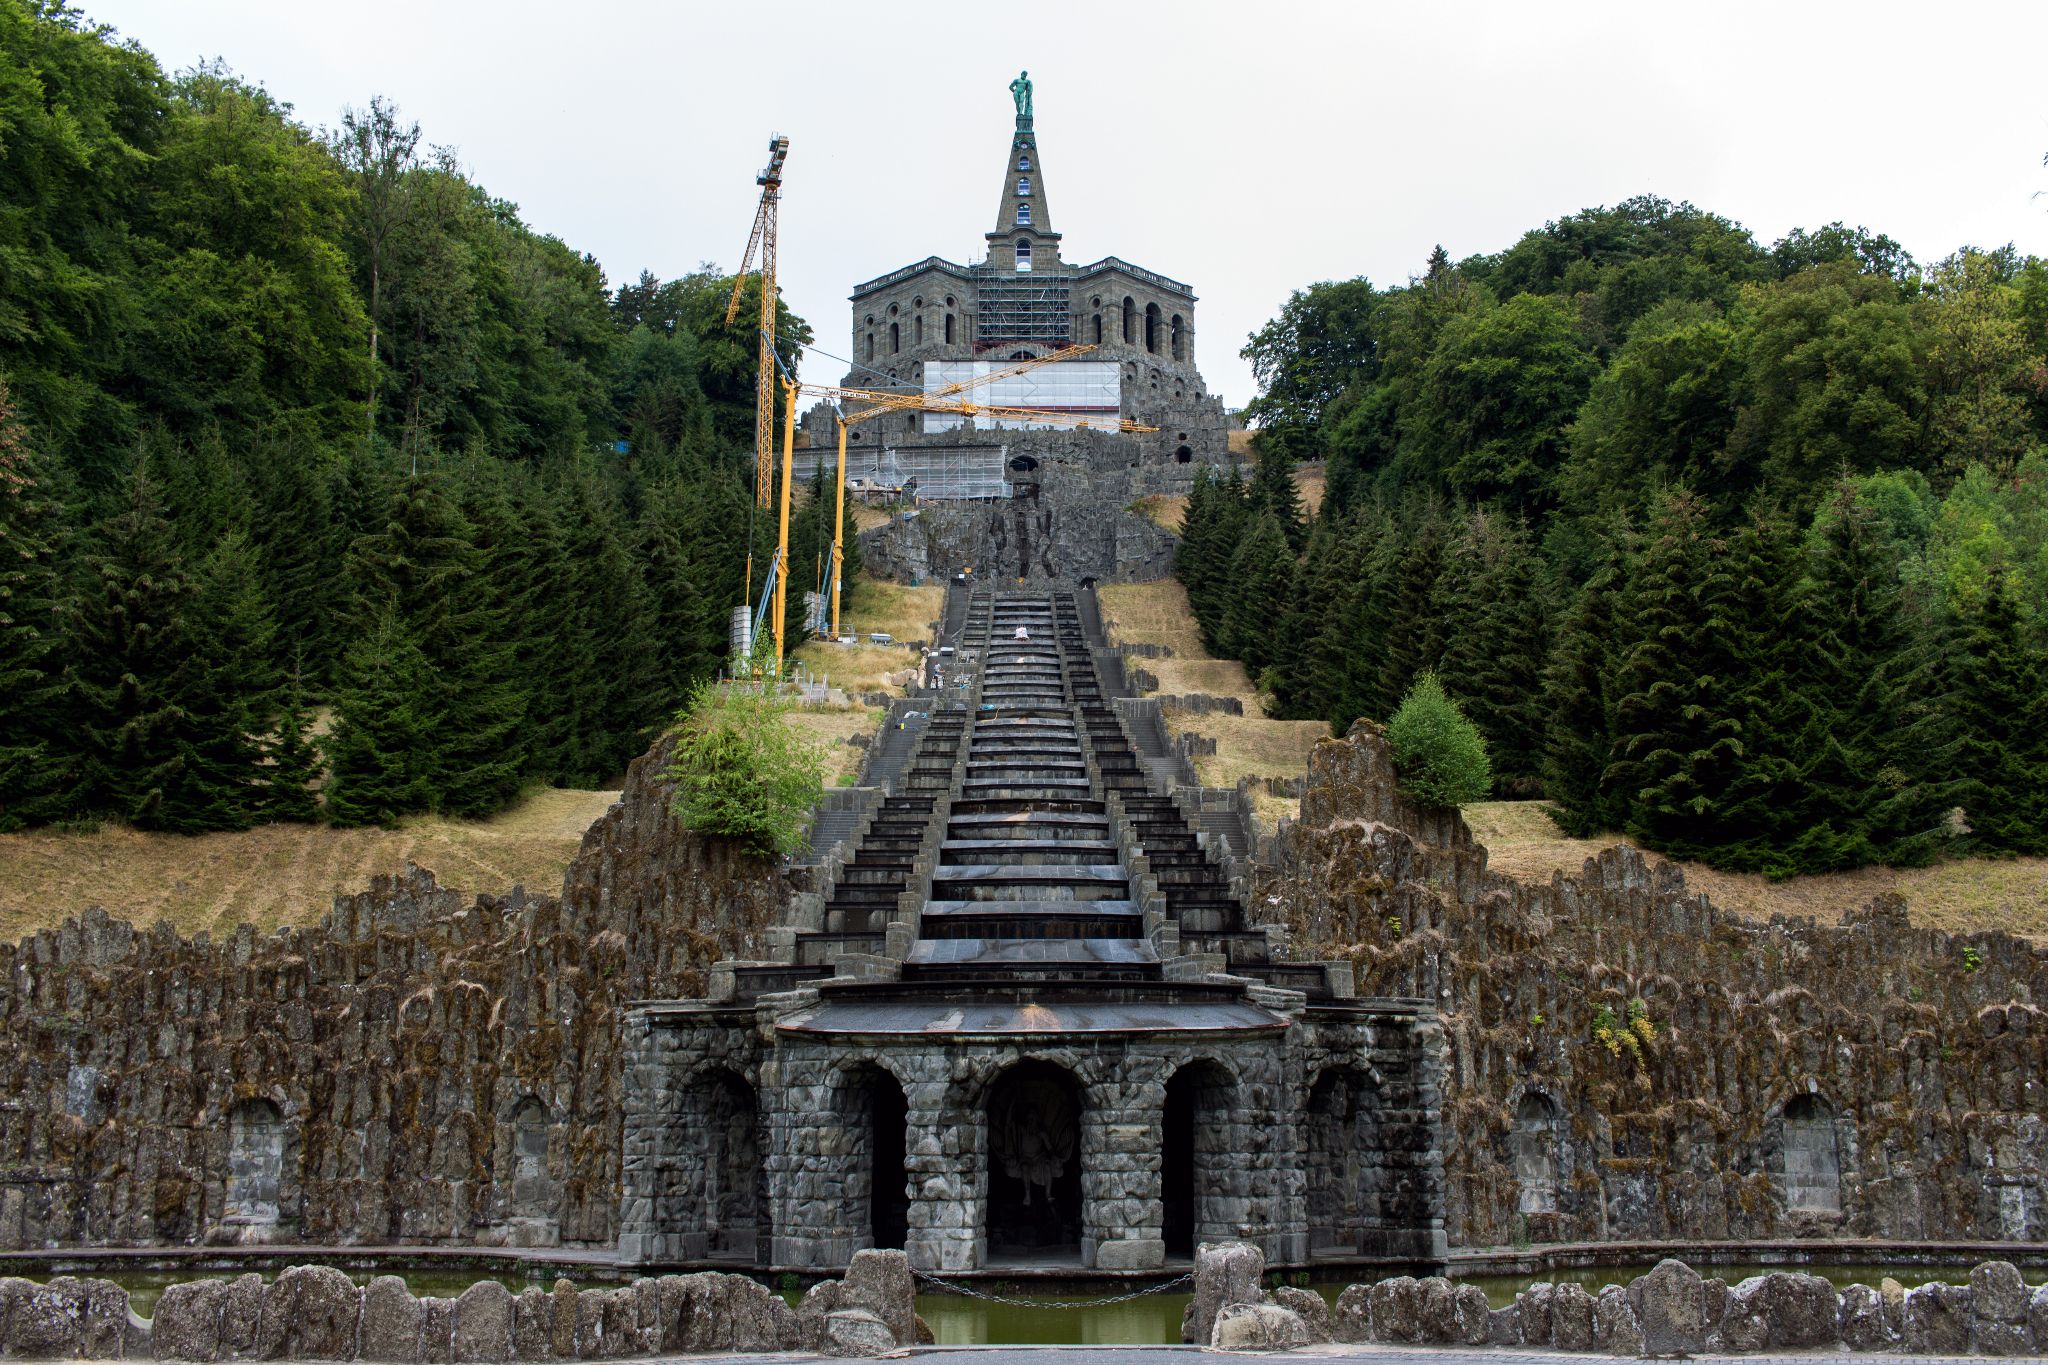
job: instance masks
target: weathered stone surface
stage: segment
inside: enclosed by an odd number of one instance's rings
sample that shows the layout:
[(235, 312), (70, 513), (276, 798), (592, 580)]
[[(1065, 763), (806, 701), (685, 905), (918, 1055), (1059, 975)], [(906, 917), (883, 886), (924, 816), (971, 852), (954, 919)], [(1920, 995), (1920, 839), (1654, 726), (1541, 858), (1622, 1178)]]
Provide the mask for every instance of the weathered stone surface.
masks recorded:
[(1648, 1275), (1638, 1278), (1631, 1287), (1641, 1333), (1643, 1354), (1657, 1356), (1697, 1353), (1704, 1350), (1707, 1324), (1704, 1283), (1699, 1274), (1683, 1261), (1667, 1258), (1659, 1262)]
[(229, 1283), (221, 1302), (220, 1325), (220, 1359), (245, 1359), (260, 1357), (263, 1311), (268, 1287), (260, 1275), (252, 1272), (237, 1277)]
[(1732, 1293), (1748, 1313), (1762, 1320), (1766, 1328), (1766, 1344), (1772, 1348), (1832, 1345), (1839, 1339), (1839, 1299), (1832, 1285), (1822, 1277), (1799, 1272), (1774, 1272), (1744, 1280)]
[(1518, 1326), (1521, 1344), (1546, 1346), (1552, 1343), (1552, 1310), (1554, 1287), (1550, 1282), (1536, 1282), (1518, 1293), (1516, 1302)]
[(1286, 1350), (1311, 1344), (1316, 1340), (1303, 1318), (1293, 1310), (1273, 1304), (1253, 1303), (1231, 1303), (1217, 1314), (1210, 1345), (1216, 1349), (1253, 1351)]
[(577, 1302), (581, 1295), (579, 1288), (570, 1279), (565, 1278), (556, 1280), (549, 1293), (553, 1301), (549, 1322), (550, 1337), (548, 1345), (549, 1358), (560, 1360), (576, 1359), (578, 1354), (576, 1334), (579, 1318)]
[[(474, 1283), (456, 1300), (452, 1355), (455, 1362), (502, 1362), (510, 1359), (513, 1345), (513, 1296), (503, 1284), (488, 1280)], [(630, 1335), (634, 1354), (642, 1344), (636, 1332)], [(632, 1304), (636, 1323), (638, 1304), (636, 1295)]]
[(1487, 1343), (1489, 1332), (1489, 1307), (1484, 1289), (1474, 1285), (1455, 1285), (1453, 1292), (1455, 1327), (1455, 1342), (1468, 1345), (1481, 1345)]
[(1369, 1289), (1372, 1341), (1416, 1344), (1423, 1340), (1423, 1287), (1414, 1277), (1401, 1276), (1375, 1282)]
[[(768, 1289), (743, 1276), (712, 1272), (664, 1277), (660, 1283), (669, 1314), (669, 1326), (664, 1337), (663, 1352), (764, 1351), (823, 1348), (824, 1312), (817, 1315), (816, 1341), (805, 1341), (798, 1314)], [(812, 1300), (806, 1296), (806, 1313), (811, 1312)]]
[(1592, 1350), (1594, 1346), (1595, 1300), (1582, 1286), (1567, 1282), (1554, 1285), (1550, 1300), (1550, 1313), (1552, 1325), (1552, 1342), (1559, 1350), (1583, 1352)]
[(152, 1346), (155, 1359), (168, 1361), (211, 1362), (221, 1358), (220, 1315), (229, 1287), (227, 1281), (179, 1281), (166, 1287), (158, 1299), (152, 1323)]
[(1337, 1342), (1355, 1344), (1366, 1343), (1376, 1339), (1373, 1335), (1370, 1303), (1371, 1285), (1353, 1284), (1345, 1288), (1339, 1295), (1335, 1305), (1331, 1329), (1333, 1338)]
[(1509, 1305), (1502, 1308), (1490, 1310), (1488, 1314), (1486, 1343), (1495, 1346), (1509, 1346), (1522, 1344), (1518, 1305)]
[(2034, 1289), (2030, 1297), (2028, 1318), (2031, 1336), (2038, 1349), (2048, 1349), (2048, 1284)]
[(1594, 1317), (1594, 1349), (1609, 1354), (1635, 1356), (1643, 1354), (1643, 1338), (1627, 1288), (1619, 1285), (1608, 1285), (1603, 1287), (1595, 1302)]
[(1212, 1339), (1215, 1317), (1227, 1303), (1261, 1303), (1265, 1297), (1260, 1283), (1266, 1270), (1263, 1251), (1247, 1242), (1201, 1243), (1195, 1255), (1193, 1298), (1183, 1320), (1182, 1340), (1204, 1345)]
[(1843, 1345), (1854, 1351), (1875, 1351), (1895, 1349), (1899, 1339), (1887, 1322), (1883, 1297), (1877, 1289), (1864, 1284), (1852, 1284), (1844, 1289), (1841, 1295), (1840, 1334)]
[(864, 1308), (873, 1313), (889, 1327), (898, 1345), (908, 1346), (916, 1344), (915, 1284), (906, 1254), (902, 1250), (864, 1249), (854, 1254), (842, 1282), (840, 1302), (845, 1307)]
[(1995, 1261), (1978, 1264), (1969, 1276), (1972, 1315), (1981, 1322), (2022, 1323), (2027, 1319), (2030, 1291), (2017, 1267), (2008, 1262)]
[(17, 1358), (44, 1359), (67, 1359), (79, 1356), (88, 1300), (88, 1287), (84, 1281), (62, 1275), (40, 1285), (17, 1280), (0, 1287), (0, 1299), (5, 1301), (4, 1338), (5, 1354)]
[(329, 1266), (301, 1265), (286, 1268), (265, 1291), (258, 1339), (263, 1358), (344, 1361), (355, 1359), (361, 1292), (344, 1272)]
[(515, 1300), (513, 1317), (514, 1355), (522, 1361), (543, 1361), (555, 1359), (553, 1344), (554, 1295), (536, 1286), (530, 1285), (523, 1288)]
[(358, 1356), (365, 1361), (386, 1362), (415, 1362), (421, 1359), (421, 1310), (418, 1302), (400, 1276), (386, 1275), (373, 1278), (363, 1290)]
[(1903, 1346), (1907, 1352), (1917, 1354), (1964, 1354), (1970, 1350), (1972, 1310), (1969, 1287), (1935, 1283), (1917, 1287), (1906, 1292)]
[(1322, 1295), (1311, 1290), (1290, 1286), (1279, 1286), (1270, 1292), (1274, 1303), (1299, 1317), (1307, 1330), (1311, 1342), (1318, 1343), (1332, 1341), (1329, 1305)]
[(423, 1365), (453, 1365), (453, 1340), (455, 1317), (455, 1301), (444, 1297), (426, 1296), (418, 1300), (420, 1319), (420, 1337), (419, 1358)]
[(1449, 1344), (1460, 1340), (1460, 1327), (1454, 1289), (1448, 1280), (1440, 1275), (1421, 1279), (1420, 1340), (1428, 1344)]
[(825, 1354), (838, 1357), (871, 1358), (886, 1354), (896, 1348), (896, 1338), (882, 1318), (865, 1309), (851, 1308), (834, 1310), (824, 1316), (823, 1348)]
[[(96, 1278), (81, 1281), (85, 1288), (86, 1304), (78, 1344), (78, 1354), (84, 1359), (119, 1359), (129, 1352), (131, 1321), (139, 1327), (142, 1322), (131, 1313), (127, 1291), (110, 1281)], [(147, 1354), (146, 1348), (137, 1354)]]

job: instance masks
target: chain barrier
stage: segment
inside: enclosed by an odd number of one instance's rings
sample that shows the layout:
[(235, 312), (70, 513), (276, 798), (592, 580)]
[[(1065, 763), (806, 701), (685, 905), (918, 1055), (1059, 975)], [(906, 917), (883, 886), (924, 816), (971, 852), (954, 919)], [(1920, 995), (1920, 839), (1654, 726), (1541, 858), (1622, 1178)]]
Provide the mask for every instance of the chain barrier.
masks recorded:
[(976, 1289), (920, 1271), (912, 1270), (915, 1278), (940, 1291), (996, 1304), (1032, 1308), (1085, 1309), (1108, 1306), (1170, 1291), (1177, 1287), (1191, 1283), (1194, 1277), (1192, 1271), (1167, 1281), (1134, 1291), (1085, 1301), (1057, 1301), (1040, 1298), (1025, 1298), (1000, 1295)]

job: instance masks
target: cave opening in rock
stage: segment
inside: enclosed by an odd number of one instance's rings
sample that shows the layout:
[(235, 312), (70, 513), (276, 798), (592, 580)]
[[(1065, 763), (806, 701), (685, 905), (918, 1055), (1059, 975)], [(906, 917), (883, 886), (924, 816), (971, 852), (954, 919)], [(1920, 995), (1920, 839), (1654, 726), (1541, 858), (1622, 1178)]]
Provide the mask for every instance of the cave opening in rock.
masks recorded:
[(1080, 1144), (1081, 1094), (1072, 1074), (1045, 1062), (1025, 1061), (1004, 1072), (991, 1089), (987, 1109), (988, 1154), (987, 1243), (989, 1259), (1053, 1261), (1079, 1258), (1081, 1231)]
[(1235, 1098), (1234, 1082), (1226, 1069), (1212, 1061), (1197, 1061), (1179, 1069), (1168, 1082), (1162, 1119), (1162, 1184), (1164, 1248), (1168, 1256), (1192, 1257), (1197, 1241), (1227, 1239), (1232, 1232), (1215, 1207), (1221, 1193), (1220, 1161), (1230, 1142), (1229, 1121)]
[(877, 1066), (862, 1067), (857, 1080), (860, 1110), (865, 1121), (868, 1190), (866, 1215), (874, 1248), (902, 1249), (906, 1241), (909, 1203), (906, 1157), (907, 1102), (901, 1085), (893, 1075)]
[(760, 1243), (761, 1219), (766, 1207), (757, 1100), (752, 1086), (731, 1072), (713, 1072), (696, 1092), (694, 1108), (701, 1115), (703, 1255), (711, 1260), (754, 1261)]

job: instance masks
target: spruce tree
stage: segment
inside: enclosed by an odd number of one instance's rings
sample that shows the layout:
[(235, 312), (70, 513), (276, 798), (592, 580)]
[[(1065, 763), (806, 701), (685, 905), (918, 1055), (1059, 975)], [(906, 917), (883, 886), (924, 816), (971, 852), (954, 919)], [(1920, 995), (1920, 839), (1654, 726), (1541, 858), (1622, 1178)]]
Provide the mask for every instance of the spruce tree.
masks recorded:
[(432, 807), (442, 775), (437, 769), (437, 728), (443, 718), (430, 664), (411, 636), (405, 617), (388, 601), (369, 611), (357, 638), (345, 654), (334, 709), (334, 723), (325, 745), (329, 759), (329, 779), (325, 792), (326, 814), (335, 824), (394, 826), (402, 816)]
[(1806, 780), (1797, 757), (1797, 736), (1812, 716), (1812, 702), (1799, 688), (1798, 672), (1807, 647), (1799, 620), (1800, 574), (1793, 524), (1772, 504), (1759, 503), (1727, 539), (1726, 637), (1720, 642), (1730, 662), (1726, 704), (1740, 736), (1740, 747), (1718, 802), (1714, 851), (1706, 859), (1716, 867), (1784, 876), (1802, 870), (1796, 849), (1805, 819)]
[(276, 614), (277, 666), (281, 673), (296, 670), (316, 695), (332, 676), (345, 630), (343, 618), (349, 606), (342, 550), (335, 529), (330, 478), (320, 466), (319, 451), (296, 441), (275, 441), (253, 446), (245, 463), (245, 476), (252, 489), (251, 536), (260, 558), (263, 580)]
[(1445, 687), (1487, 739), (1493, 776), (1505, 796), (1533, 795), (1539, 791), (1543, 721), (1541, 705), (1542, 676), (1548, 649), (1548, 611), (1525, 524), (1496, 513), (1474, 519), (1470, 572), (1461, 576), (1468, 597), (1455, 617), (1446, 614), (1446, 636), (1440, 673)]
[(1293, 475), (1293, 457), (1283, 442), (1262, 442), (1246, 498), (1251, 516), (1255, 519), (1261, 511), (1271, 511), (1291, 548), (1298, 551), (1304, 542), (1305, 526), (1299, 490)]
[(1441, 513), (1433, 503), (1412, 503), (1405, 512), (1401, 546), (1396, 556), (1387, 561), (1375, 594), (1383, 606), (1379, 626), (1383, 642), (1381, 664), (1375, 688), (1376, 715), (1390, 715), (1420, 674), (1435, 667), (1442, 643), (1441, 623), (1437, 613), (1437, 581), (1443, 571), (1448, 545), (1448, 531)]
[(52, 820), (64, 813), (65, 786), (75, 756), (70, 728), (64, 722), (58, 631), (60, 509), (10, 404), (4, 381), (0, 381), (0, 832)]
[(186, 721), (181, 734), (183, 757), (148, 823), (175, 832), (247, 828), (263, 818), (263, 786), (269, 777), (265, 737), (273, 732), (281, 704), (273, 661), (274, 622), (260, 583), (256, 555), (239, 531), (231, 531), (198, 566), (193, 594), (184, 609), (181, 632), (191, 651), (178, 701)]
[(558, 646), (575, 664), (570, 670), (575, 722), (572, 747), (557, 777), (563, 783), (594, 788), (619, 779), (627, 763), (642, 751), (660, 714), (652, 708), (656, 692), (653, 638), (644, 590), (622, 540), (611, 499), (588, 466), (579, 469), (568, 479), (565, 545), (573, 607), (569, 630)]
[(1955, 760), (1965, 818), (1977, 841), (1990, 848), (2028, 854), (2048, 854), (2048, 723), (2048, 661), (2025, 633), (2007, 571), (2001, 563), (1990, 569), (1982, 596), (1963, 613), (1953, 706), (1957, 742)]
[(320, 818), (321, 805), (314, 786), (326, 767), (320, 746), (313, 734), (314, 714), (307, 700), (301, 663), (295, 659), (280, 695), (281, 703), (272, 735), (267, 743), (270, 765), (262, 777), (258, 802), (262, 820), (277, 822), (312, 822)]
[(1681, 858), (1710, 854), (1718, 841), (1720, 806), (1741, 751), (1741, 723), (1735, 712), (1735, 661), (1726, 644), (1733, 632), (1726, 544), (1714, 531), (1706, 503), (1682, 487), (1664, 496), (1654, 510), (1628, 590), (1624, 612), (1627, 631), (1616, 667), (1615, 760), (1608, 775), (1627, 803), (1625, 828), (1648, 846)]
[(1292, 598), (1295, 561), (1278, 518), (1269, 511), (1261, 511), (1239, 545), (1229, 565), (1230, 597), (1225, 611), (1223, 644), (1228, 655), (1242, 660), (1255, 681), (1266, 668), (1281, 660), (1285, 651), (1284, 630), (1288, 605)]
[(1627, 811), (1606, 775), (1614, 759), (1613, 696), (1617, 596), (1626, 583), (1626, 540), (1618, 529), (1608, 540), (1606, 557), (1581, 589), (1558, 630), (1544, 675), (1543, 773), (1551, 818), (1571, 837), (1587, 838), (1620, 828)]

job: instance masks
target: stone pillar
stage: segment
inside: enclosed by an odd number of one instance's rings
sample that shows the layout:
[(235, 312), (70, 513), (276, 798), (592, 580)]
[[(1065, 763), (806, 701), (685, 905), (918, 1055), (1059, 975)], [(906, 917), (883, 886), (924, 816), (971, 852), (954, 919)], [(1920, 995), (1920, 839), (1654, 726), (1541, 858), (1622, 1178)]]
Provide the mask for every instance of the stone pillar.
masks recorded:
[(981, 1153), (985, 1139), (985, 1119), (979, 1112), (955, 1109), (955, 1095), (942, 1058), (923, 1063), (940, 1072), (937, 1078), (906, 1085), (907, 1123), (905, 1165), (910, 1184), (906, 1251), (912, 1267), (937, 1274), (979, 1269), (986, 1259), (983, 1213), (985, 1190)]
[(621, 1261), (627, 1265), (647, 1263), (662, 1258), (656, 1218), (658, 1144), (665, 1124), (663, 1113), (674, 1100), (666, 1085), (659, 1036), (645, 1010), (628, 1013), (623, 1026), (621, 1210), (618, 1250)]
[(1116, 1064), (1117, 1079), (1087, 1087), (1081, 1137), (1082, 1178), (1083, 1266), (1103, 1270), (1156, 1269), (1164, 1265), (1161, 1135), (1164, 1086), (1150, 1077), (1158, 1071), (1156, 1058), (1133, 1059), (1128, 1053)]

